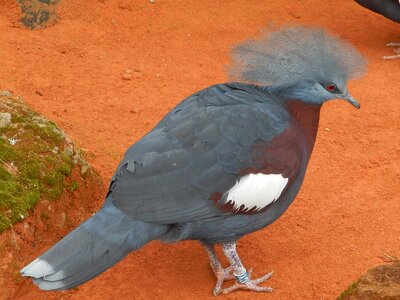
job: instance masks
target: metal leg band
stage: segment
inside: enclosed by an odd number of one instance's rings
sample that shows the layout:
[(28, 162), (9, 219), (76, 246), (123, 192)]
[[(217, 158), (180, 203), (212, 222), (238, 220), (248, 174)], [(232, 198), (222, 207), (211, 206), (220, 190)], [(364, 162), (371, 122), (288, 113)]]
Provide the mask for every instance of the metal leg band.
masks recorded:
[(236, 280), (240, 283), (245, 283), (249, 281), (250, 279), (248, 274), (246, 270), (241, 274), (239, 275), (234, 274), (236, 278)]

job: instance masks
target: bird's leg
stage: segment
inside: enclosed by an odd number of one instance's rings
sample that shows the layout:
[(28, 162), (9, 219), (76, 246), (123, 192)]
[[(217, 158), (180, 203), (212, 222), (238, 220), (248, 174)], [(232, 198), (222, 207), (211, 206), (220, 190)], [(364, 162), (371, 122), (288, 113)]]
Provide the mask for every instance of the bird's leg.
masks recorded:
[(230, 287), (213, 292), (216, 294), (222, 293), (225, 294), (240, 289), (255, 291), (260, 292), (271, 292), (274, 290), (270, 287), (261, 287), (257, 285), (267, 280), (272, 276), (273, 272), (270, 272), (263, 276), (257, 279), (251, 279), (251, 268), (248, 273), (242, 263), (236, 250), (236, 243), (227, 243), (222, 245), (224, 253), (233, 269), (233, 273), (236, 278), (237, 282)]
[(210, 265), (217, 279), (216, 285), (215, 286), (213, 290), (213, 295), (217, 295), (221, 289), (222, 285), (225, 280), (228, 280), (235, 279), (235, 276), (233, 274), (233, 267), (231, 266), (225, 269), (222, 266), (218, 258), (213, 245), (208, 244), (203, 242), (202, 244), (204, 248), (205, 248), (210, 260)]
[[(396, 53), (396, 55), (386, 56), (383, 57), (383, 59), (393, 59), (400, 58), (400, 48), (394, 50), (394, 53)], [(400, 46), (400, 42), (398, 43), (391, 42), (393, 43), (389, 43), (385, 46), (392, 47), (398, 47)]]

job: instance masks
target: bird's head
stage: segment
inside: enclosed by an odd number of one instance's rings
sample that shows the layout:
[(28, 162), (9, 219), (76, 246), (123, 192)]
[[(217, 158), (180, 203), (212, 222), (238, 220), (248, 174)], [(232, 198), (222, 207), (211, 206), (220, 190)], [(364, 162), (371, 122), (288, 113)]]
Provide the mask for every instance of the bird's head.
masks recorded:
[(342, 40), (331, 35), (320, 29), (299, 26), (299, 27), (284, 28), (278, 31), (265, 35), (259, 39), (246, 41), (236, 46), (233, 50), (233, 58), (230, 70), (230, 76), (232, 80), (242, 81), (265, 87), (268, 91), (284, 99), (299, 100), (307, 103), (320, 105), (331, 99), (343, 99), (359, 109), (360, 105), (347, 91), (347, 80), (363, 74), (365, 70), (366, 62), (354, 47)]
[(358, 109), (361, 107), (357, 100), (350, 95), (347, 89), (346, 83), (341, 80), (300, 80), (302, 81), (293, 82), (286, 84), (275, 85), (266, 87), (267, 90), (272, 93), (279, 96), (284, 99), (291, 99), (300, 100), (307, 103), (320, 105), (327, 101), (335, 99), (342, 99), (348, 102)]

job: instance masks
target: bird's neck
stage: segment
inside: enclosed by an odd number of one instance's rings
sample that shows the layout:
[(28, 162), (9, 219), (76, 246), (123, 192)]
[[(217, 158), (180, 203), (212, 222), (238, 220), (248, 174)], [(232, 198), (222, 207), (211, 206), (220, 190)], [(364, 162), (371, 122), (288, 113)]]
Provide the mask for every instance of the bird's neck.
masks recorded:
[(316, 138), (318, 128), (319, 120), (321, 105), (315, 104), (311, 104), (296, 100), (290, 100), (285, 103), (287, 109), (290, 113), (295, 127), (299, 130), (304, 134), (309, 151), (311, 152)]

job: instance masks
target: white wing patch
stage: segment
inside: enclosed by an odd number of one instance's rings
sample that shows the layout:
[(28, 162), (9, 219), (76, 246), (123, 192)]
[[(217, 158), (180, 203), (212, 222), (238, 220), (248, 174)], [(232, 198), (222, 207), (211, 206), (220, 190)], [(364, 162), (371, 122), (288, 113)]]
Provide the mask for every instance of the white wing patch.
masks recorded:
[(52, 265), (51, 265), (46, 261), (42, 259), (38, 258), (25, 267), (20, 271), (23, 276), (28, 276), (36, 278), (38, 278), (46, 276), (46, 275), (54, 273), (55, 271)]
[(235, 210), (239, 210), (242, 205), (244, 206), (243, 210), (249, 210), (253, 208), (256, 210), (260, 210), (278, 199), (288, 182), (288, 178), (283, 177), (281, 174), (268, 174), (259, 173), (255, 174), (249, 174), (240, 178), (232, 188), (228, 191), (227, 202), (233, 202)]

